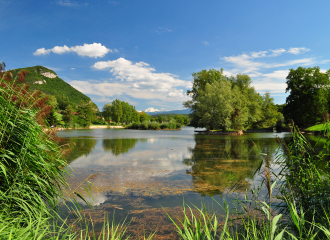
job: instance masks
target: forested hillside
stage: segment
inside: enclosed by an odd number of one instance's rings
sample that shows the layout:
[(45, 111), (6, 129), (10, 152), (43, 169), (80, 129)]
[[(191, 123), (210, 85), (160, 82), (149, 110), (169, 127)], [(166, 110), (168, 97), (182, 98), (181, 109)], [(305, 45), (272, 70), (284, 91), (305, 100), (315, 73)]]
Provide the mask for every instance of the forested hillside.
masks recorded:
[(12, 70), (14, 77), (19, 71), (24, 70), (29, 71), (25, 78), (25, 82), (30, 84), (30, 90), (39, 90), (44, 93), (50, 95), (54, 95), (58, 102), (64, 101), (68, 101), (78, 105), (81, 101), (83, 102), (87, 102), (91, 101), (91, 99), (73, 87), (57, 76), (55, 72), (45, 67), (41, 66), (36, 66), (32, 67), (22, 68)]

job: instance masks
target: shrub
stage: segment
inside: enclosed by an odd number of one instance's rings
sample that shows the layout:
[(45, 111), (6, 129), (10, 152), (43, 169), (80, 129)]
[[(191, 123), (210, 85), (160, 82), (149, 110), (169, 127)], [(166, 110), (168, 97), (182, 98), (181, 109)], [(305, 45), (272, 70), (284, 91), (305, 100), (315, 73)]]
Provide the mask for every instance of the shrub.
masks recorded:
[(161, 129), (165, 129), (169, 128), (169, 124), (167, 123), (163, 123), (160, 125)]
[(143, 121), (140, 126), (141, 129), (144, 130), (148, 130), (149, 124), (149, 122), (145, 121)]
[(158, 130), (160, 129), (160, 124), (157, 122), (150, 122), (149, 125), (149, 129)]

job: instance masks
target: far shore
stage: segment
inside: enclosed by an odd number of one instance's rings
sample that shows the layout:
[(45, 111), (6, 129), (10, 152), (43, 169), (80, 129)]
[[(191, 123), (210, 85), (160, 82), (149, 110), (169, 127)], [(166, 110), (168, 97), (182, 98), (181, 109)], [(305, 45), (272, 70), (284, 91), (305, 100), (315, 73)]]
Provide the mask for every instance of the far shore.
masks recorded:
[(62, 130), (70, 130), (85, 129), (104, 129), (108, 128), (115, 129), (122, 129), (125, 127), (121, 126), (117, 126), (101, 125), (93, 125), (91, 126), (87, 127), (89, 128), (59, 128), (61, 127), (53, 128), (59, 131)]

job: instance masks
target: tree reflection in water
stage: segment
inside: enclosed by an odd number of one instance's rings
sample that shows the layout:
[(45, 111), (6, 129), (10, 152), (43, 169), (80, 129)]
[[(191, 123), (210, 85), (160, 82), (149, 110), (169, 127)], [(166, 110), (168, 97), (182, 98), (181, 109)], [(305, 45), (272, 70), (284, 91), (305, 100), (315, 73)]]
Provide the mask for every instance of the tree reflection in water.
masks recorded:
[(102, 145), (104, 149), (106, 152), (110, 152), (114, 155), (117, 156), (123, 153), (127, 153), (131, 148), (134, 148), (139, 139), (104, 139), (102, 143)]
[(192, 175), (194, 187), (194, 190), (204, 196), (208, 195), (209, 196), (220, 195), (235, 185), (236, 189), (244, 191), (248, 188), (251, 182), (254, 178), (255, 172), (263, 161), (259, 153), (259, 152), (272, 153), (277, 146), (276, 139), (274, 138), (262, 138), (250, 139), (247, 137), (223, 137), (215, 136), (195, 135), (195, 140), (196, 144), (194, 148), (189, 149), (192, 155), (190, 159), (184, 159), (184, 163), (189, 166), (191, 166), (191, 170), (186, 173)]
[(90, 138), (67, 138), (67, 144), (72, 150), (69, 155), (64, 158), (69, 162), (67, 163), (69, 163), (82, 156), (87, 156), (93, 151), (98, 140)]

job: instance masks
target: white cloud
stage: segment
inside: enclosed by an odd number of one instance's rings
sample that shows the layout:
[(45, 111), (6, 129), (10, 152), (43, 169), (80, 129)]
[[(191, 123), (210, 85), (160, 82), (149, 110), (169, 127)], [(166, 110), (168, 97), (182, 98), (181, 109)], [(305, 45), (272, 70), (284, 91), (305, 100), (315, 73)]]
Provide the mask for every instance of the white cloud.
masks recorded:
[(206, 41), (201, 42), (205, 45), (209, 45), (209, 43), (210, 42)]
[(174, 89), (170, 92), (169, 92), (167, 96), (174, 97), (182, 97), (184, 96), (183, 91), (183, 89)]
[(264, 92), (268, 91), (274, 93), (283, 93), (284, 95), (285, 91), (286, 87), (287, 87), (286, 83), (280, 83), (267, 81), (263, 81), (261, 82), (251, 84), (254, 86), (254, 87), (256, 91), (260, 92)]
[(274, 79), (286, 79), (287, 76), (289, 72), (289, 70), (279, 70), (275, 71), (271, 73), (263, 74), (262, 76)]
[(243, 74), (255, 73), (262, 69), (267, 68), (285, 67), (299, 64), (302, 65), (307, 65), (312, 64), (316, 61), (312, 58), (306, 58), (294, 60), (287, 61), (280, 63), (269, 63), (258, 61), (253, 60), (257, 58), (270, 57), (276, 57), (287, 51), (284, 49), (277, 49), (275, 50), (255, 52), (251, 52), (250, 54), (244, 53), (240, 55), (234, 56), (225, 57), (221, 58), (223, 60), (235, 66), (231, 71), (235, 73), (245, 73)]
[(56, 46), (52, 49), (51, 50), (53, 53), (58, 54), (62, 54), (66, 52), (70, 52), (71, 50), (70, 48), (65, 45), (63, 46)]
[(291, 48), (286, 52), (297, 55), (303, 53), (310, 51), (310, 49), (303, 47), (299, 48)]
[(184, 93), (186, 90), (191, 88), (191, 81), (186, 81), (178, 79), (178, 76), (170, 73), (156, 73), (156, 70), (147, 63), (143, 62), (138, 62), (134, 63), (123, 58), (111, 61), (101, 61), (94, 64), (92, 68), (100, 70), (109, 69), (113, 76), (115, 76), (115, 80), (99, 83), (94, 83), (83, 81), (72, 81), (69, 83), (83, 93), (110, 97), (124, 95), (124, 94), (138, 99), (158, 99), (169, 102), (180, 102), (188, 100), (188, 98)]
[(228, 63), (232, 65), (232, 69), (223, 72), (228, 76), (234, 75), (240, 73), (244, 74), (248, 74), (252, 79), (253, 85), (258, 92), (264, 92), (268, 91), (272, 93), (281, 93), (285, 94), (286, 84), (286, 78), (289, 72), (289, 68), (293, 67), (302, 66), (310, 66), (316, 63), (316, 59), (312, 58), (303, 58), (291, 60), (277, 61), (272, 62), (271, 60), (285, 53), (293, 54), (297, 55), (309, 51), (309, 49), (304, 47), (305, 48), (293, 48), (287, 49), (279, 48), (274, 50), (260, 51), (259, 52), (243, 53), (239, 55), (233, 56), (227, 56), (220, 58)]
[(71, 68), (71, 70), (75, 70), (75, 68)]
[(269, 56), (276, 57), (280, 55), (285, 52), (286, 52), (286, 50), (282, 48), (279, 49), (271, 50), (269, 50), (273, 53)]
[(152, 107), (148, 108), (143, 112), (158, 112), (161, 110), (155, 109)]
[(173, 30), (166, 28), (168, 27), (158, 27), (158, 28), (155, 32), (159, 34), (168, 33), (166, 32), (170, 32)]
[(69, 7), (77, 7), (80, 5), (76, 2), (72, 2), (68, 0), (61, 0), (57, 1), (58, 4), (62, 6)]
[(46, 50), (45, 48), (40, 48), (39, 50), (38, 48), (34, 54), (35, 55), (46, 55), (50, 53), (52, 51), (49, 49)]
[(85, 43), (84, 45), (80, 45), (69, 47), (65, 45), (63, 46), (55, 46), (55, 47), (51, 49), (47, 49), (43, 48), (37, 49), (34, 55), (38, 56), (39, 55), (44, 55), (48, 54), (52, 52), (56, 54), (61, 54), (70, 52), (74, 52), (78, 54), (80, 56), (85, 56), (97, 58), (98, 57), (103, 57), (109, 52), (113, 52), (112, 49), (109, 49), (104, 46), (100, 43), (87, 44)]

